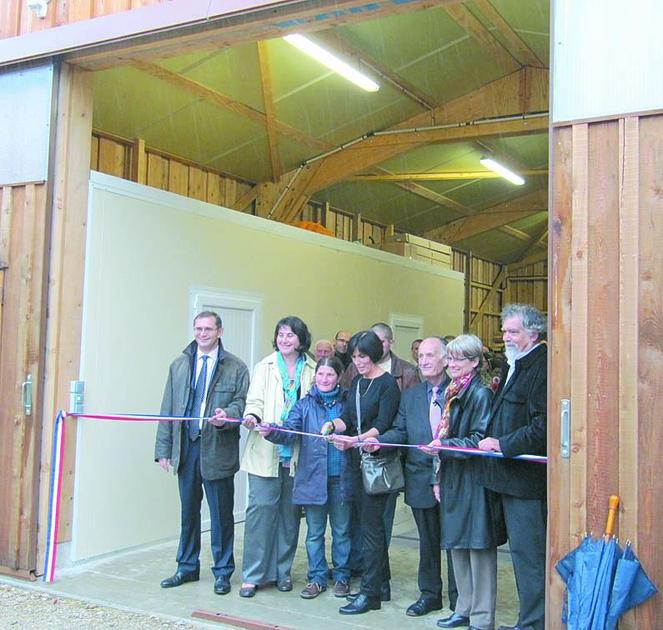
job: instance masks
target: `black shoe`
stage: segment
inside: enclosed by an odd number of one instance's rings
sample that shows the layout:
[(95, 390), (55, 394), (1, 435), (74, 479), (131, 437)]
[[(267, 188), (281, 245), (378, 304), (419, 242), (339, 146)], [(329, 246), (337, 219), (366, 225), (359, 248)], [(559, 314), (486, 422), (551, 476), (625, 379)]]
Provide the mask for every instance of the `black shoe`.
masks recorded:
[(381, 608), (381, 603), (379, 597), (369, 597), (360, 592), (351, 602), (339, 609), (339, 613), (345, 615), (349, 615), (362, 614), (370, 611), (371, 610), (377, 610)]
[(436, 599), (420, 597), (419, 599), (407, 608), (406, 613), (407, 616), (417, 617), (425, 615), (432, 611), (442, 609), (442, 603), (441, 599)]
[(248, 586), (242, 586), (239, 591), (239, 596), (243, 598), (251, 598), (255, 596), (257, 588), (257, 585), (252, 584)]
[(288, 577), (277, 581), (277, 589), (281, 592), (289, 592), (293, 590), (292, 578)]
[(215, 578), (214, 589), (214, 593), (220, 595), (224, 595), (230, 592), (231, 588), (230, 582), (228, 577), (223, 575)]
[(443, 618), (437, 621), (437, 626), (443, 628), (449, 628), (464, 627), (469, 626), (469, 617), (454, 613), (446, 618)]
[(520, 630), (520, 627), (517, 625), (512, 626), (500, 625), (498, 628), (498, 630)]
[(177, 587), (187, 582), (193, 582), (199, 580), (199, 572), (195, 571), (186, 573), (178, 570), (175, 574), (170, 577), (165, 579), (160, 582), (160, 586), (163, 588), (168, 588)]

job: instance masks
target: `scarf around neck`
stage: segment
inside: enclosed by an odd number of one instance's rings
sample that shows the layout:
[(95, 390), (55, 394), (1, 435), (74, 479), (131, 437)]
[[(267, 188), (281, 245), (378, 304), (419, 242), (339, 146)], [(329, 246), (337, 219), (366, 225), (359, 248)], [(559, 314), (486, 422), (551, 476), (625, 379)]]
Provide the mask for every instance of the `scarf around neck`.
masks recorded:
[[(297, 358), (294, 377), (291, 383), (286, 364), (281, 352), (277, 352), (277, 363), (282, 384), (284, 403), (280, 419), (282, 424), (284, 423), (298, 398), (298, 392), (301, 386), (301, 377), (306, 362), (305, 358), (302, 354)], [(279, 444), (277, 447), (279, 454), (279, 459), (286, 462), (292, 458), (292, 446)]]
[(442, 411), (442, 416), (436, 432), (436, 439), (444, 439), (448, 436), (450, 428), (450, 412), (452, 402), (458, 398), (468, 387), (475, 375), (474, 371), (451, 381), (445, 390), (444, 401), (444, 405)]

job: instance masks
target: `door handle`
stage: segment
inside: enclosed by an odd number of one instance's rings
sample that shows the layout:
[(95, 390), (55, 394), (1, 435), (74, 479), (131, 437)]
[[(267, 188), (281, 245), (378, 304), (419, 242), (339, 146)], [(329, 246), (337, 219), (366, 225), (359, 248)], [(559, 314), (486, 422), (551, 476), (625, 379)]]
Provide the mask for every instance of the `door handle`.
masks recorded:
[(33, 387), (32, 374), (27, 374), (26, 381), (22, 383), (22, 401), (24, 413), (26, 416), (30, 416), (32, 413), (33, 391)]

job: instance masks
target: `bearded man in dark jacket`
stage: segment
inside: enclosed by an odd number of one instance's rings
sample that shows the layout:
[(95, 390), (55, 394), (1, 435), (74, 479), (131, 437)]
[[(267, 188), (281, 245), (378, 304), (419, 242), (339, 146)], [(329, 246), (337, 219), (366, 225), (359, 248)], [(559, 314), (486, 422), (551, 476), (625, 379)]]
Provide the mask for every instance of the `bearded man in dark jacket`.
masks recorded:
[(546, 468), (543, 464), (511, 459), (522, 454), (546, 455), (547, 407), (547, 348), (544, 339), (546, 331), (546, 318), (533, 305), (513, 304), (505, 307), (502, 313), (502, 328), (507, 364), (503, 368), (499, 385), (492, 402), (490, 418), (485, 438), (478, 445), (481, 450), (502, 452), (506, 459), (487, 458), (481, 463), (481, 484), (496, 493), (502, 504), (520, 604), (519, 618), (515, 627), (500, 626), (500, 630), (543, 630), (545, 623), (545, 580), (547, 495)]

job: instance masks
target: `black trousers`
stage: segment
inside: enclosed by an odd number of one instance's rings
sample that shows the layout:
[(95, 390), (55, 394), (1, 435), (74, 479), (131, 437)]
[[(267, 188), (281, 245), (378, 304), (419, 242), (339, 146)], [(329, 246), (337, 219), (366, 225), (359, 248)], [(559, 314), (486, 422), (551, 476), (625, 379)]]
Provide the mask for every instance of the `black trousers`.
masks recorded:
[[(441, 599), (443, 584), (441, 576), (440, 523), (439, 504), (431, 508), (411, 508), (418, 532), (419, 542), (418, 586), (422, 597), (433, 599)], [(447, 549), (447, 578), (449, 606), (454, 611), (458, 594), (454, 576), (451, 552)]]
[(234, 478), (230, 477), (216, 480), (206, 480), (202, 478), (200, 464), (200, 438), (193, 442), (183, 431), (181, 461), (178, 472), (178, 479), (181, 507), (181, 528), (179, 545), (176, 559), (178, 564), (178, 569), (184, 572), (200, 571), (199, 557), (201, 545), (201, 509), (203, 489), (209, 506), (211, 525), (211, 547), (214, 564), (212, 570), (215, 577), (224, 576), (230, 578), (235, 568), (233, 549), (234, 543), (234, 520), (233, 516), (234, 496)]
[(517, 626), (523, 630), (544, 630), (545, 622), (545, 576), (546, 554), (546, 528), (547, 506), (546, 501), (533, 499), (523, 499), (500, 493), (503, 507), (509, 544), (519, 600), (520, 609)]
[(390, 572), (387, 541), (384, 518), (384, 514), (389, 500), (389, 494), (371, 495), (366, 494), (363, 489), (359, 492), (361, 504), (361, 523), (363, 546), (363, 572), (361, 584), (361, 592), (370, 597), (380, 597), (382, 584), (390, 579)]

